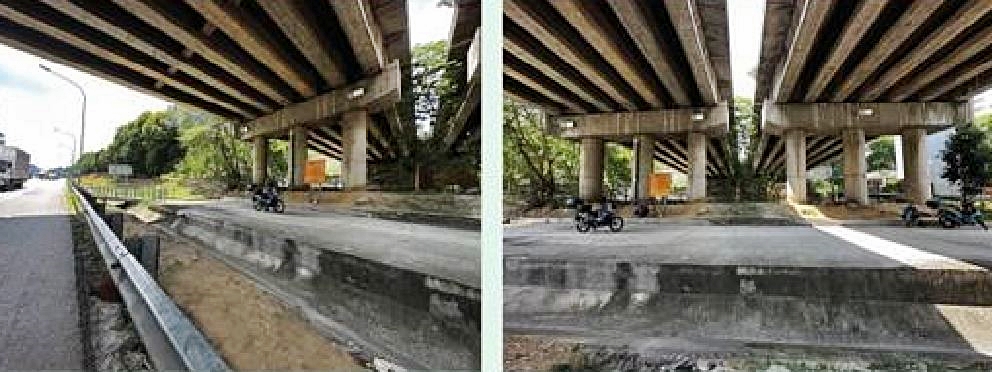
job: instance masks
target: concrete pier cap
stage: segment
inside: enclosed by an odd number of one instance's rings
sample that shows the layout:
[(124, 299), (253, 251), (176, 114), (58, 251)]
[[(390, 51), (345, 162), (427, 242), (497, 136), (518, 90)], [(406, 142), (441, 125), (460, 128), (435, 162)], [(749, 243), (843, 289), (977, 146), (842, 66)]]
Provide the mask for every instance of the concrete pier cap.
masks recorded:
[(866, 135), (891, 135), (900, 134), (903, 130), (923, 128), (929, 133), (940, 131), (957, 124), (962, 124), (971, 120), (971, 109), (967, 102), (912, 102), (908, 103), (765, 103), (762, 108), (762, 131), (770, 134), (781, 135), (792, 129), (800, 129), (809, 134), (839, 135), (844, 129), (863, 129)]
[(730, 112), (726, 102), (719, 102), (716, 106), (708, 107), (683, 108), (628, 112), (551, 116), (552, 125), (549, 129), (561, 137), (575, 139), (592, 137), (599, 138), (630, 138), (637, 135), (682, 134), (692, 132), (706, 133), (711, 136), (723, 135), (729, 130)]

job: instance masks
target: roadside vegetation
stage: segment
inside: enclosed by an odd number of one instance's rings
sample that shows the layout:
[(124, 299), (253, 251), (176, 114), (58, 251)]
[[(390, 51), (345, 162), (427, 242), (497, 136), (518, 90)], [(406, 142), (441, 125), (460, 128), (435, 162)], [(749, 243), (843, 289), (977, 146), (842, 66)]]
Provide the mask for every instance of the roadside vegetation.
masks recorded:
[[(160, 191), (170, 198), (210, 197), (245, 188), (251, 181), (251, 144), (241, 139), (238, 125), (221, 117), (183, 106), (172, 106), (163, 111), (143, 113), (133, 120), (118, 128), (111, 143), (100, 151), (84, 153), (72, 168), (73, 173), (85, 175), (83, 185), (106, 188), (107, 192), (136, 193), (146, 196)], [(447, 41), (439, 41), (414, 46), (412, 53), (412, 63), (405, 72), (412, 88), (405, 91), (399, 111), (399, 134), (391, 137), (393, 147), (400, 149), (394, 159), (369, 165), (369, 180), (386, 190), (413, 190), (415, 185), (426, 191), (439, 191), (450, 185), (458, 185), (462, 188), (478, 188), (480, 169), (480, 142), (477, 135), (450, 150), (443, 142), (450, 120), (456, 113), (465, 95), (464, 66), (447, 60)], [(287, 175), (288, 144), (281, 140), (271, 140), (269, 149), (268, 174), (272, 180), (284, 180)], [(107, 175), (110, 164), (130, 164), (133, 170), (131, 181), (116, 181)]]

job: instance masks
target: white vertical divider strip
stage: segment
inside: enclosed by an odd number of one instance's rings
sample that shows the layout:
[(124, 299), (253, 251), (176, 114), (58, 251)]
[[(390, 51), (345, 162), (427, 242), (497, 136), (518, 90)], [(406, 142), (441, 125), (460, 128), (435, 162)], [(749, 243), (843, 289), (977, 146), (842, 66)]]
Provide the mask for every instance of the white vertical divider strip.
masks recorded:
[(482, 329), (481, 366), (482, 371), (503, 371), (502, 264), (502, 127), (503, 122), (502, 45), (502, 1), (482, 1), (481, 43), (482, 67), (482, 97), (481, 101), (482, 115), (482, 222), (481, 270), (482, 286)]

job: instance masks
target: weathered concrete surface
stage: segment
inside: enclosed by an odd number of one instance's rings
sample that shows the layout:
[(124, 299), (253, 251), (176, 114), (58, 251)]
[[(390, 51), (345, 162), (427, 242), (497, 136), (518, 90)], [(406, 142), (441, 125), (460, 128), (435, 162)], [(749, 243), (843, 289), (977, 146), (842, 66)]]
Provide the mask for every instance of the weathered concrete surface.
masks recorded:
[[(673, 352), (711, 353), (715, 355), (783, 355), (787, 349), (799, 349), (798, 355), (814, 350), (845, 350), (853, 352), (931, 354), (959, 361), (987, 360), (992, 353), (992, 338), (985, 330), (992, 326), (992, 274), (980, 266), (992, 265), (992, 246), (983, 230), (956, 230), (867, 227), (858, 228), (909, 247), (862, 247), (866, 242), (851, 242), (828, 232), (808, 227), (679, 226), (635, 223), (620, 233), (577, 234), (572, 226), (547, 224), (508, 228), (504, 233), (504, 318), (507, 334), (535, 335), (591, 345), (624, 345), (647, 357)], [(907, 263), (929, 251), (948, 261), (965, 260), (979, 266), (964, 264), (945, 269), (922, 269)]]
[(22, 190), (0, 194), (0, 236), (4, 237), (0, 242), (0, 370), (83, 369), (82, 352), (72, 239), (64, 196), (64, 181), (30, 181)]
[(376, 354), (410, 368), (425, 369), (478, 369), (479, 328), (481, 320), (479, 286), (479, 232), (470, 230), (451, 229), (324, 212), (305, 211), (292, 207), (283, 215), (255, 212), (243, 200), (235, 203), (217, 203), (210, 206), (180, 210), (169, 228), (215, 252), (216, 256), (250, 276), (291, 307), (302, 307), (305, 316), (337, 337), (366, 346)]

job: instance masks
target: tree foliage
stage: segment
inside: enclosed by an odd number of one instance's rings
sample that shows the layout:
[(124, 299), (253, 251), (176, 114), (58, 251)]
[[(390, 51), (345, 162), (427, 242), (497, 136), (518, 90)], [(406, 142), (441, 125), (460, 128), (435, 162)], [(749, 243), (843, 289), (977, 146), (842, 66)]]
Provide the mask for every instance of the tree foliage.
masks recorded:
[(77, 170), (83, 173), (98, 172), (106, 172), (109, 164), (131, 164), (135, 177), (157, 177), (172, 170), (175, 165), (184, 155), (184, 149), (178, 140), (178, 129), (174, 123), (164, 120), (167, 116), (167, 112), (145, 112), (134, 120), (118, 128), (111, 144), (106, 148), (96, 152), (83, 154), (77, 164)]
[(525, 106), (506, 99), (504, 103), (504, 128), (503, 149), (504, 171), (504, 189), (507, 194), (521, 194), (526, 196), (531, 207), (549, 205), (558, 193), (577, 194), (577, 184), (579, 156), (578, 146), (572, 142), (549, 134), (543, 112), (537, 108)]
[(896, 158), (894, 141), (891, 136), (883, 136), (873, 141), (868, 145), (869, 149), (869, 154), (867, 158), (868, 171), (889, 170), (895, 169)]
[(990, 175), (989, 163), (992, 162), (992, 147), (989, 143), (988, 133), (975, 125), (965, 125), (957, 127), (955, 133), (949, 137), (945, 144), (945, 149), (941, 151), (940, 157), (944, 163), (944, 169), (941, 176), (960, 187), (963, 199), (979, 191), (988, 182)]
[(423, 189), (439, 189), (449, 185), (460, 185), (466, 187), (478, 187), (481, 162), (481, 144), (477, 135), (457, 148), (449, 148), (443, 142), (444, 136), (449, 130), (450, 119), (455, 115), (465, 97), (464, 68), (461, 63), (447, 59), (448, 42), (442, 40), (413, 46), (409, 71), (410, 89), (404, 91), (400, 114), (399, 133), (394, 133), (394, 143), (402, 153), (397, 158), (371, 166), (369, 170), (371, 178), (388, 189), (409, 189), (416, 183)]

